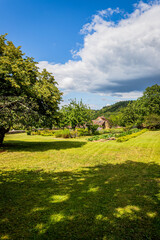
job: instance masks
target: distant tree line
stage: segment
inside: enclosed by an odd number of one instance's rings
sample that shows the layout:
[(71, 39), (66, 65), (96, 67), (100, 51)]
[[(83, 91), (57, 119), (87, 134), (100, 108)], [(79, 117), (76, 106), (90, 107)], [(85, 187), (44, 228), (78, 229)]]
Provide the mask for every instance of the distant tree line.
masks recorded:
[(110, 115), (110, 121), (112, 125), (127, 126), (131, 127), (132, 126), (140, 127), (155, 128), (160, 128), (160, 85), (157, 85), (157, 84), (147, 88), (146, 89), (143, 94), (143, 96), (134, 101), (131, 102), (116, 115)]
[(141, 128), (141, 127), (154, 128), (160, 128), (160, 86), (156, 84), (148, 88), (144, 91), (143, 96), (134, 101), (124, 101), (118, 102), (110, 106), (105, 107), (100, 110), (91, 110), (87, 105), (83, 104), (82, 99), (80, 102), (76, 102), (76, 100), (71, 100), (69, 104), (62, 107), (60, 111), (61, 115), (60, 127), (65, 127), (70, 126), (73, 130), (76, 127), (84, 127), (93, 128), (92, 120), (97, 118), (99, 116), (104, 116), (108, 118), (112, 127), (118, 126), (129, 127), (133, 127), (133, 126)]

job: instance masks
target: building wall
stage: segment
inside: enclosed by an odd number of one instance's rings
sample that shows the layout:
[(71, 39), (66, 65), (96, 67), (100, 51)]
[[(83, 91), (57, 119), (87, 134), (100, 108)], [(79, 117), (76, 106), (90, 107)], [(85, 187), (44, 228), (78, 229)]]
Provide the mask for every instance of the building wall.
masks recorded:
[(110, 129), (110, 125), (108, 121), (106, 121), (105, 124), (105, 129)]

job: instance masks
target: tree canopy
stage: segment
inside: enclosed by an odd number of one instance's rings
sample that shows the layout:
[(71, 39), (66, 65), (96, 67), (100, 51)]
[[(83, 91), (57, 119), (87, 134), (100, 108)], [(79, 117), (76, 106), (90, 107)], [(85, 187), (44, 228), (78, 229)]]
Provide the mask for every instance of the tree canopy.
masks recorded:
[(157, 119), (159, 119), (155, 117), (155, 115), (159, 116), (160, 114), (160, 85), (157, 85), (157, 84), (147, 88), (146, 89), (143, 94), (143, 96), (139, 98), (135, 101), (131, 103), (122, 111), (121, 120), (121, 124), (125, 126), (135, 125), (138, 126), (142, 126), (142, 125), (146, 118), (148, 119), (148, 116), (153, 116), (154, 114), (154, 118)]
[(89, 107), (81, 101), (77, 102), (76, 99), (72, 99), (69, 104), (62, 107), (61, 111), (62, 117), (61, 122), (61, 126), (69, 126), (74, 129), (76, 127), (84, 126), (89, 125), (87, 126), (91, 125), (91, 121), (92, 119), (91, 115), (91, 111)]
[(21, 47), (17, 47), (10, 41), (6, 41), (6, 35), (1, 35), (0, 38), (0, 145), (3, 141), (4, 135), (15, 123), (21, 123), (27, 127), (31, 126), (35, 126), (36, 124), (48, 126), (52, 124), (54, 120), (57, 120), (57, 116), (58, 104), (60, 103), (62, 94), (57, 87), (57, 83), (51, 73), (49, 73), (45, 68), (41, 73), (36, 63), (33, 58), (28, 57), (21, 51)]

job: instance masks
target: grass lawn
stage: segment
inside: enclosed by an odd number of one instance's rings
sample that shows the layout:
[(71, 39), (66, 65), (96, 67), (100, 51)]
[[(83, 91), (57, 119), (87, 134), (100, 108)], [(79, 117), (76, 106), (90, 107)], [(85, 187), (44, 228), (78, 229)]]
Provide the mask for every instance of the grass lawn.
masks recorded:
[(87, 142), (85, 138), (62, 140), (51, 137), (35, 136), (27, 136), (26, 134), (6, 135), (4, 148), (0, 148), (0, 239), (8, 239), (12, 240), (27, 239), (40, 240), (44, 239), (49, 240), (74, 240), (78, 239), (99, 240), (133, 240), (155, 240), (160, 240), (160, 131), (154, 131), (145, 133), (124, 143), (119, 143), (115, 141), (101, 142)]

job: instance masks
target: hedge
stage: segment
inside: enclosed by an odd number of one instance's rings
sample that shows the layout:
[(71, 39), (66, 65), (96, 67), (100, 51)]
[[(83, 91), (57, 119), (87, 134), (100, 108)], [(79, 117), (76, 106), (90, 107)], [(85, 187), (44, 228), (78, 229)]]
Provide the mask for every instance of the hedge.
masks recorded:
[(142, 134), (147, 131), (149, 130), (146, 129), (144, 129), (138, 132), (134, 133), (133, 133), (129, 135), (121, 137), (117, 139), (117, 142), (123, 142), (127, 141), (132, 138), (134, 138)]

